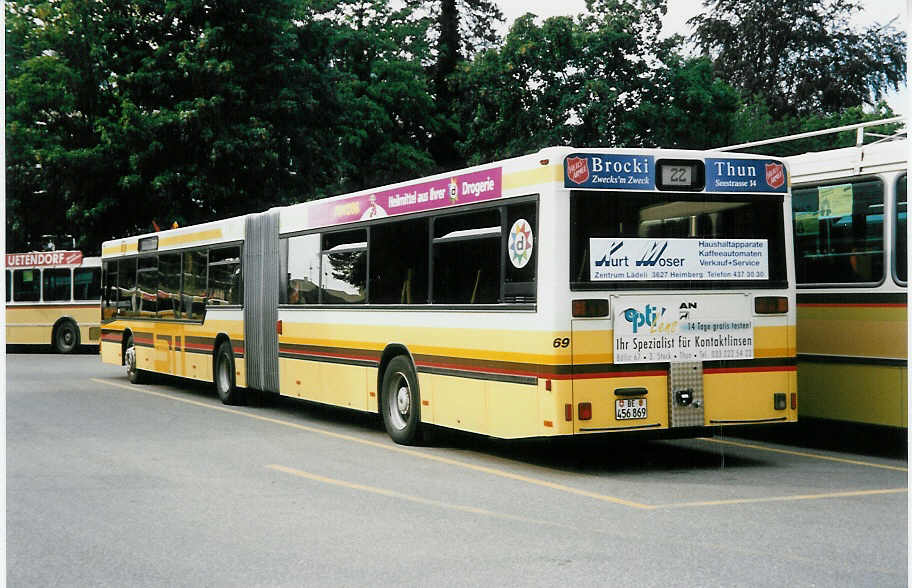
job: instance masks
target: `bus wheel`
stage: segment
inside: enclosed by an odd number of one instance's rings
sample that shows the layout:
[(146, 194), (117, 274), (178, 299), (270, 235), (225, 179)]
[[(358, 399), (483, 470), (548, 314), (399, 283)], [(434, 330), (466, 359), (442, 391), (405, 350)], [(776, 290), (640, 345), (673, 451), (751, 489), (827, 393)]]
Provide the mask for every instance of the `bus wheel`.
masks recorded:
[(137, 367), (136, 353), (133, 336), (131, 334), (127, 341), (126, 348), (124, 352), (124, 363), (129, 381), (134, 384), (141, 384), (145, 382), (147, 373)]
[(229, 342), (225, 341), (219, 345), (215, 355), (214, 378), (215, 387), (218, 395), (223, 404), (230, 405), (234, 405), (243, 404), (243, 393), (235, 386), (235, 364), (232, 350)]
[(73, 352), (76, 348), (78, 344), (78, 331), (75, 324), (72, 321), (66, 320), (59, 325), (55, 331), (53, 339), (53, 344), (55, 349), (58, 353), (65, 354)]
[(397, 443), (405, 445), (411, 445), (420, 441), (418, 436), (420, 422), (419, 413), (420, 399), (416, 374), (409, 360), (404, 356), (400, 355), (392, 359), (386, 369), (382, 383), (380, 408), (386, 430), (392, 439)]

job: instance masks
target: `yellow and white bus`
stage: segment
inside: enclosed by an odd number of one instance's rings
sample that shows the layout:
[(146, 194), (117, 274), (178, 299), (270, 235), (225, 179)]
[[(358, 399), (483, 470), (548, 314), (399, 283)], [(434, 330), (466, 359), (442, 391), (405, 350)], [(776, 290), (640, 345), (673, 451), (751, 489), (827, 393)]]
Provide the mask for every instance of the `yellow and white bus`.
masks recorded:
[(562, 146), (522, 157), (237, 218), (106, 242), (103, 246), (102, 361), (124, 365), (133, 382), (153, 371), (213, 382), (223, 403), (241, 403), (250, 389), (380, 414), (391, 437), (401, 444), (415, 441), (424, 423), (506, 438), (535, 437), (638, 431), (680, 436), (711, 433), (717, 426), (796, 421), (797, 417), (794, 278), (788, 169), (782, 161), (765, 157), (675, 150), (576, 149)]
[(798, 284), (798, 327), (799, 389), (802, 395), (801, 416), (902, 428), (908, 428), (907, 267), (907, 141), (904, 137), (872, 144), (808, 154), (787, 158), (792, 170), (796, 268)]
[(81, 344), (98, 344), (100, 337), (99, 306), (101, 290), (101, 259), (97, 257), (84, 257), (81, 251), (49, 251), (45, 252), (16, 253), (6, 254), (6, 344), (51, 344), (58, 353), (71, 353)]

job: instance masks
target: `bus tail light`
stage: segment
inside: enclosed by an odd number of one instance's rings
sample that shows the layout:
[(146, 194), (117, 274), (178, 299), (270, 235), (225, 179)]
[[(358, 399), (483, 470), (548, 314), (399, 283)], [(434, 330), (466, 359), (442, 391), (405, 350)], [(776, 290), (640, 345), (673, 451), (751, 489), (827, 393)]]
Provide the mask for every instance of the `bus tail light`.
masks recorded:
[(282, 335), (283, 333), (283, 325), (282, 320), (277, 320), (276, 325), (276, 331), (277, 335)]
[(793, 410), (797, 410), (797, 393), (792, 392), (790, 396), (790, 401), (791, 409)]
[(774, 393), (774, 410), (786, 410), (786, 394), (782, 393)]
[(767, 297), (755, 297), (755, 314), (782, 314), (788, 312), (788, 299), (785, 297), (765, 296)]
[(581, 299), (572, 301), (572, 316), (579, 318), (605, 317), (609, 315), (610, 306), (608, 300), (604, 299)]
[(592, 408), (591, 403), (587, 402), (583, 402), (578, 404), (578, 416), (579, 420), (591, 420), (592, 416)]

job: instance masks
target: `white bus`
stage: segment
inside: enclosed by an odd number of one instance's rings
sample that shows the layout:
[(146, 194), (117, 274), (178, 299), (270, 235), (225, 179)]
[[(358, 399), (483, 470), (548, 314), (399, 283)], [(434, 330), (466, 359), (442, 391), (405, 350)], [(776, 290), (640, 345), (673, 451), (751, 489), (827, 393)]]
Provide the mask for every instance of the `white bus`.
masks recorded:
[(101, 287), (101, 259), (97, 257), (84, 257), (81, 251), (49, 251), (45, 252), (16, 253), (6, 254), (6, 344), (52, 345), (58, 353), (71, 353), (81, 344), (98, 344), (100, 337), (99, 307)]
[(576, 149), (562, 146), (522, 157), (232, 219), (105, 242), (102, 360), (125, 365), (133, 382), (151, 371), (214, 382), (222, 402), (241, 403), (251, 389), (380, 414), (392, 439), (412, 444), (425, 423), (506, 438), (640, 431), (676, 435), (705, 435), (720, 426), (796, 421), (795, 310), (788, 171), (784, 162), (766, 157), (674, 150)]

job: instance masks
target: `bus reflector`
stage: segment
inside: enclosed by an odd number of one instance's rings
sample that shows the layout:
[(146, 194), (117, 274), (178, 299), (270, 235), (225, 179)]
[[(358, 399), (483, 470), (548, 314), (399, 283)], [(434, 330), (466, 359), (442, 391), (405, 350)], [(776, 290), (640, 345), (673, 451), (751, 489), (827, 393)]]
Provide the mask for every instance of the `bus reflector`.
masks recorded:
[(604, 317), (609, 315), (609, 301), (605, 299), (581, 299), (572, 301), (572, 317)]
[(546, 379), (545, 383), (545, 387), (546, 391), (551, 391), (552, 389), (552, 383), (551, 379)]
[(782, 314), (788, 312), (788, 299), (785, 297), (755, 297), (755, 314)]
[(572, 412), (572, 404), (565, 404), (565, 420), (569, 422), (570, 420), (571, 422), (573, 417)]
[(790, 397), (791, 401), (791, 409), (796, 411), (797, 407), (797, 393), (791, 393)]
[(282, 320), (277, 320), (276, 325), (276, 331), (277, 335), (282, 335), (283, 333), (283, 325)]
[(592, 416), (592, 408), (591, 403), (587, 402), (583, 402), (578, 404), (578, 416), (579, 420), (591, 420)]

